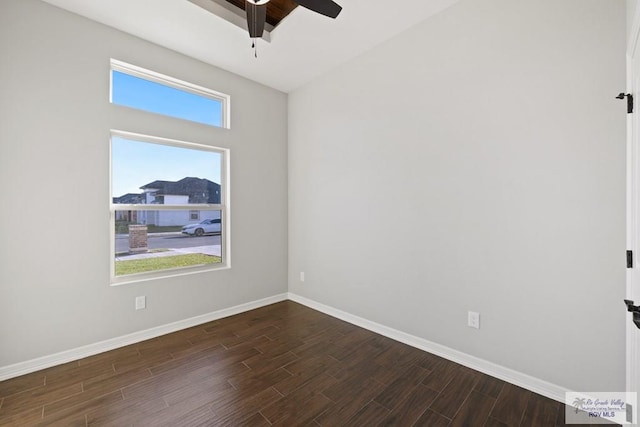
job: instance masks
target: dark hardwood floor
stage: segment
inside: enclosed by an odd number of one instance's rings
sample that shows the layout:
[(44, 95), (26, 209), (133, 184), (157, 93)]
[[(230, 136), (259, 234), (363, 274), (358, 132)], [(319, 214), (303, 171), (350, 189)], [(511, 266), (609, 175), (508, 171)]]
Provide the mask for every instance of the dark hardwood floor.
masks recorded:
[(492, 426), (564, 426), (564, 405), (531, 392), (320, 313), (293, 302), (287, 301), (20, 377), (0, 382), (0, 425), (83, 426), (87, 425), (200, 426)]

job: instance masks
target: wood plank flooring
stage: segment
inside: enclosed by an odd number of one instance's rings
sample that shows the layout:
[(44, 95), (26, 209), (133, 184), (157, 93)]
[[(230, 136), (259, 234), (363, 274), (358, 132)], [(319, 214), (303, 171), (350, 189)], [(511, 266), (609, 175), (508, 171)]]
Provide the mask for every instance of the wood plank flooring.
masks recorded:
[(290, 301), (287, 301), (20, 377), (0, 382), (0, 425), (87, 426), (402, 426), (564, 426), (564, 405), (515, 386), (336, 319)]

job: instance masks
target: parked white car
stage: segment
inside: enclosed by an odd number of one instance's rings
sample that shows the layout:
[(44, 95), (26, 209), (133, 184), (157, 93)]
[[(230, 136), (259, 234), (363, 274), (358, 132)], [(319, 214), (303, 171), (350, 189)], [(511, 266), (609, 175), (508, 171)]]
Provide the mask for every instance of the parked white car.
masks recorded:
[(182, 227), (182, 234), (193, 236), (201, 236), (205, 234), (221, 233), (221, 219), (208, 219), (196, 224), (189, 224)]

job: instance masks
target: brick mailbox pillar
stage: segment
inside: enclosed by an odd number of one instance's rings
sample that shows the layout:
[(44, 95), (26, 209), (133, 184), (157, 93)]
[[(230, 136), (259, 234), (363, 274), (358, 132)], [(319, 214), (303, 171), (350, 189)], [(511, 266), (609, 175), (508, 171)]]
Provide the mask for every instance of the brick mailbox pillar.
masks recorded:
[(148, 251), (147, 238), (147, 225), (129, 225), (129, 253), (142, 253)]

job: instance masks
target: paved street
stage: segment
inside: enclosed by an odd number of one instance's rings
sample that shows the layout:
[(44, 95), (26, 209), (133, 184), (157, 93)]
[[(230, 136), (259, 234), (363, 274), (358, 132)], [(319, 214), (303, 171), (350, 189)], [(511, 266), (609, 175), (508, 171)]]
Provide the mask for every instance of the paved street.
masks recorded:
[[(214, 235), (198, 237), (192, 237), (183, 235), (179, 233), (162, 233), (159, 235), (149, 234), (148, 239), (148, 247), (150, 250), (155, 249), (179, 249), (214, 245), (219, 246), (221, 243), (221, 235)], [(115, 253), (127, 252), (129, 248), (129, 244), (128, 235), (117, 235), (115, 241)]]

